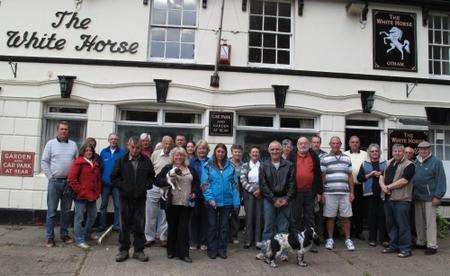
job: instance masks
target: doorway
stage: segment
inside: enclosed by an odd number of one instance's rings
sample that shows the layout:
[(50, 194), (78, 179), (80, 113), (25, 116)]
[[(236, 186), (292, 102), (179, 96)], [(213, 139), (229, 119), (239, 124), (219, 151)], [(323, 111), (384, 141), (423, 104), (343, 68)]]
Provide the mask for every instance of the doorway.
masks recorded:
[(380, 145), (380, 138), (381, 134), (380, 130), (365, 129), (361, 129), (347, 128), (345, 138), (346, 136), (345, 150), (349, 150), (349, 141), (350, 137), (355, 135), (359, 137), (360, 138), (361, 146), (361, 150), (367, 151), (368, 146), (373, 143)]

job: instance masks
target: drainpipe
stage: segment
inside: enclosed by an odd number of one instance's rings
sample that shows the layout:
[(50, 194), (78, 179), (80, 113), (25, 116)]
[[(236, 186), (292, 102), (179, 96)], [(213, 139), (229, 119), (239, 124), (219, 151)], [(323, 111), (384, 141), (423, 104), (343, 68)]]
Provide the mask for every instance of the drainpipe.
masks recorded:
[(216, 57), (213, 76), (212, 74), (212, 77), (211, 75), (210, 86), (218, 88), (220, 79), (218, 73), (218, 65), (219, 61), (221, 44), (222, 32), (223, 20), (224, 8), (225, 0), (222, 0), (221, 12), (220, 19), (219, 29), (216, 53)]

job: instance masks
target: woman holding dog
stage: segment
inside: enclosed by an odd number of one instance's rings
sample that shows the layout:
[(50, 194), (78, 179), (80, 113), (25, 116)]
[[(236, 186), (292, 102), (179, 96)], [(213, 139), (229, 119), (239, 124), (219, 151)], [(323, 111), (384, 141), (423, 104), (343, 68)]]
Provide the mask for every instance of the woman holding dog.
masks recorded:
[(158, 176), (157, 181), (158, 186), (169, 190), (167, 198), (166, 211), (168, 226), (167, 257), (170, 259), (177, 257), (184, 262), (191, 263), (192, 260), (189, 256), (189, 220), (191, 211), (196, 194), (195, 190), (198, 177), (194, 170), (188, 168), (188, 164), (187, 153), (185, 149), (180, 147), (176, 147), (171, 151), (170, 156), (172, 164), (166, 165)]
[(232, 208), (238, 209), (240, 205), (239, 193), (237, 189), (237, 175), (234, 167), (227, 157), (227, 147), (222, 143), (218, 143), (215, 148), (212, 159), (205, 164), (202, 170), (201, 183), (206, 205), (208, 217), (208, 232), (207, 236), (208, 250), (208, 257), (213, 260), (218, 256), (223, 259), (227, 259), (227, 251), (228, 233), (229, 229), (228, 220)]

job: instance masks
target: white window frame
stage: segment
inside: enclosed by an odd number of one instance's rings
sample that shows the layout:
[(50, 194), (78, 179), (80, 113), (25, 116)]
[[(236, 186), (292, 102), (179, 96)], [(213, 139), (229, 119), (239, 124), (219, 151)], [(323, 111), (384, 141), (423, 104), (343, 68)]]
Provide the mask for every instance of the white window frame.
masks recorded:
[[(430, 127), (429, 132), (433, 132), (433, 136), (434, 140), (433, 141), (429, 141), (432, 146), (432, 151), (435, 156), (436, 154), (436, 147), (442, 147), (442, 160), (450, 162), (450, 156), (446, 156), (445, 148), (448, 147), (450, 147), (450, 143), (446, 143), (445, 137), (445, 133), (446, 131), (450, 131), (450, 127), (448, 126), (444, 126), (432, 125), (434, 126)], [(442, 131), (444, 136), (444, 139), (442, 144), (436, 144), (436, 132), (438, 131)]]
[[(158, 62), (179, 63), (195, 63), (197, 56), (197, 39), (199, 15), (199, 1), (195, 0), (196, 4), (196, 22), (195, 26), (186, 26), (182, 25), (183, 15), (183, 8), (182, 10), (181, 25), (157, 24), (152, 23), (153, 18), (154, 2), (153, 0), (151, 2), (150, 15), (148, 37), (148, 43), (147, 60), (152, 61)], [(186, 29), (194, 30), (194, 43), (193, 41), (194, 49), (194, 59), (173, 58), (151, 57), (152, 32), (152, 28), (175, 29), (181, 30)], [(167, 43), (167, 31), (166, 35), (164, 43)], [(167, 9), (167, 15), (169, 10)]]
[[(235, 125), (236, 125), (236, 131), (253, 131), (270, 132), (272, 131), (286, 133), (301, 133), (312, 134), (319, 133), (319, 120), (318, 116), (311, 115), (311, 116), (306, 115), (302, 114), (297, 114), (281, 112), (259, 113), (241, 112), (243, 113), (237, 113)], [(256, 117), (254, 116), (273, 117), (273, 127), (246, 126), (239, 125), (239, 116), (251, 116)], [(280, 117), (285, 117), (303, 119), (314, 119), (314, 128), (282, 128), (280, 125)]]
[[(283, 33), (275, 31), (255, 30), (250, 30), (250, 16), (252, 15), (249, 9), (249, 26), (247, 40), (247, 63), (249, 66), (266, 68), (270, 68), (291, 69), (294, 67), (294, 54), (293, 54), (295, 47), (294, 43), (295, 25), (295, 5), (292, 1), (286, 0), (260, 0), (266, 2), (277, 2), (287, 3), (291, 5), (291, 13), (290, 17), (291, 27), (291, 33)], [(261, 59), (261, 63), (251, 62), (249, 61), (250, 53), (250, 48), (260, 48), (258, 47), (250, 46), (250, 32), (256, 32), (264, 34), (264, 33), (275, 34), (275, 35), (280, 34), (289, 35), (290, 39), (289, 58), (289, 64), (265, 63), (262, 62), (262, 56)], [(287, 17), (275, 15), (276, 16), (268, 16), (271, 17), (275, 17), (278, 25), (278, 18), (287, 18)], [(277, 59), (277, 39), (276, 39), (274, 48), (276, 53), (275, 60)], [(261, 45), (260, 50), (265, 48), (263, 45), (264, 41), (262, 37)], [(261, 15), (263, 18), (262, 28), (264, 29), (264, 15)], [(288, 50), (284, 48), (280, 48), (280, 50)], [(251, 6), (251, 0), (250, 3)]]
[[(433, 78), (446, 78), (450, 79), (450, 69), (448, 74), (443, 74), (443, 62), (450, 63), (450, 37), (448, 43), (449, 44), (443, 44), (443, 32), (445, 31), (450, 32), (450, 14), (440, 13), (434, 13), (429, 16), (434, 20), (428, 24), (427, 32), (428, 44), (428, 74)], [(432, 51), (430, 54), (430, 47), (448, 48), (449, 50), (449, 60), (438, 59), (438, 60), (434, 59), (434, 54)], [(434, 23), (435, 17), (448, 17), (449, 19), (448, 25), (448, 29), (444, 29), (442, 23), (440, 29), (434, 29)], [(440, 44), (430, 43), (429, 33), (431, 30), (433, 33), (433, 39), (434, 37), (434, 31), (441, 31), (441, 42)], [(439, 62), (440, 66), (441, 74), (436, 74), (430, 71), (429, 65), (430, 61), (432, 64), (432, 71), (434, 71), (434, 62)]]

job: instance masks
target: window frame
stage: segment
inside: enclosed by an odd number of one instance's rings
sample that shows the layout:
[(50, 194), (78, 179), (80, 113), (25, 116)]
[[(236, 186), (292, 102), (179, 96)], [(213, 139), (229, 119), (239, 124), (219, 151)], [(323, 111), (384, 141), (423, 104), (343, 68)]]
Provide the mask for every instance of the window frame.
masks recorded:
[[(450, 65), (450, 35), (449, 35), (447, 44), (443, 44), (443, 32), (450, 34), (450, 14), (446, 13), (437, 13), (435, 12), (429, 15), (431, 19), (429, 22), (427, 30), (427, 34), (428, 40), (427, 39), (428, 50), (428, 54), (427, 58), (428, 64), (428, 74), (433, 78), (450, 78), (450, 67), (448, 70), (448, 74), (443, 74), (443, 63), (446, 62)], [(443, 29), (443, 23), (439, 29), (434, 29), (434, 21), (436, 17), (448, 17), (447, 29)], [(439, 59), (434, 59), (434, 53), (429, 51), (438, 46), (441, 50), (441, 54)], [(439, 31), (441, 32), (441, 43), (437, 44), (434, 42), (434, 32)], [(448, 48), (448, 59), (443, 61), (442, 57), (442, 49)], [(439, 62), (440, 66), (440, 74), (434, 73), (434, 62)], [(430, 42), (430, 32), (433, 32), (433, 43)], [(431, 62), (431, 68), (429, 67)]]
[[(273, 131), (287, 133), (303, 133), (310, 134), (319, 133), (319, 117), (316, 115), (299, 114), (280, 112), (257, 113), (243, 112), (237, 112), (235, 126), (236, 124), (236, 131), (254, 131), (269, 132)], [(273, 126), (271, 127), (247, 126), (239, 125), (239, 116), (251, 116), (255, 117), (259, 116), (266, 117), (273, 117)], [(314, 128), (293, 128), (281, 127), (281, 117), (289, 118), (308, 119), (314, 119)]]
[[(429, 132), (429, 136), (430, 138), (432, 132), (433, 134), (433, 141), (429, 141), (432, 147), (432, 154), (436, 156), (437, 156), (437, 153), (436, 148), (441, 146), (442, 150), (442, 160), (445, 161), (450, 161), (450, 155), (446, 157), (446, 147), (450, 147), (450, 140), (447, 144), (446, 141), (446, 132), (450, 132), (450, 126), (434, 125), (428, 130)], [(442, 144), (437, 144), (436, 141), (436, 135), (438, 131), (444, 132), (443, 133), (444, 137), (443, 142)]]

